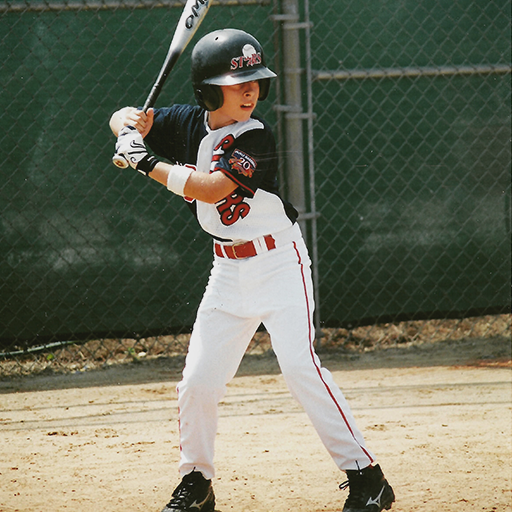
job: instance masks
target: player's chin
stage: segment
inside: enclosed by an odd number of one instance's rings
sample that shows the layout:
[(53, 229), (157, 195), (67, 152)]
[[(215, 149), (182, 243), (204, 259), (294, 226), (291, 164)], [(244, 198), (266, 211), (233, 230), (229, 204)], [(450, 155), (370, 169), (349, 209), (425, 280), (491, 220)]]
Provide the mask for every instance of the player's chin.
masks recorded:
[(256, 104), (251, 104), (250, 106), (242, 105), (240, 108), (240, 114), (241, 120), (248, 120), (251, 116), (255, 109)]

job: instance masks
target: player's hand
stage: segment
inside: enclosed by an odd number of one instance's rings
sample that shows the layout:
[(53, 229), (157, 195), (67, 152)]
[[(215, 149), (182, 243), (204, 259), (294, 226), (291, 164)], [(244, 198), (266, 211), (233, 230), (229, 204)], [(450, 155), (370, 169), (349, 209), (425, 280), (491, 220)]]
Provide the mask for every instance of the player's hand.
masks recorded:
[(116, 138), (124, 126), (134, 126), (140, 133), (144, 139), (153, 126), (154, 116), (154, 111), (152, 108), (145, 112), (134, 107), (124, 107), (113, 113), (109, 121), (109, 125)]
[(124, 157), (130, 165), (133, 168), (147, 176), (151, 172), (158, 162), (156, 158), (150, 155), (149, 155), (141, 134), (134, 126), (125, 126), (120, 130), (116, 145), (116, 154)]
[(137, 130), (134, 126), (124, 126), (119, 133), (116, 145), (116, 153), (125, 157), (129, 164), (136, 169), (138, 162), (142, 160), (148, 153), (141, 134)]
[(154, 115), (154, 111), (151, 107), (147, 112), (133, 108), (125, 110), (125, 117), (122, 124), (135, 127), (141, 134), (143, 139), (149, 132), (153, 124)]

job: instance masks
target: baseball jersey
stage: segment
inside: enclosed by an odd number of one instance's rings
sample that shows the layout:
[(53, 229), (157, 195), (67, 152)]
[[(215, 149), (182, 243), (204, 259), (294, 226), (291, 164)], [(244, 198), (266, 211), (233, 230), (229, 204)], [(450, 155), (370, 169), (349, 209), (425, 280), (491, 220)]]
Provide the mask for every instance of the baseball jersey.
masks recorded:
[(193, 165), (196, 172), (221, 172), (238, 186), (233, 193), (215, 204), (211, 204), (186, 198), (201, 227), (215, 239), (228, 242), (247, 241), (288, 228), (296, 221), (298, 214), (294, 207), (279, 196), (277, 185), (277, 154), (274, 136), (266, 122), (254, 116), (245, 122), (238, 122), (212, 131), (207, 124), (207, 112), (200, 107), (188, 105), (175, 105), (167, 108), (155, 109), (154, 123), (145, 140), (153, 152), (174, 164)]

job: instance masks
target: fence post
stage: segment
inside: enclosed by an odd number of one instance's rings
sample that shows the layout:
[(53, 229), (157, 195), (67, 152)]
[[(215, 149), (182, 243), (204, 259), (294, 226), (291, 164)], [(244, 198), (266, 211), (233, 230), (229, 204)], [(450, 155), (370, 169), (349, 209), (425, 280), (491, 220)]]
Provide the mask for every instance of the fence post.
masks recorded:
[[(304, 0), (305, 14), (305, 22), (300, 22), (299, 0), (281, 0), (282, 14), (274, 16), (274, 20), (282, 22), (282, 44), (284, 91), (284, 104), (277, 107), (284, 115), (285, 151), (285, 170), (288, 193), (287, 197), (295, 206), (299, 212), (299, 223), (305, 239), (310, 241), (313, 259), (313, 278), (315, 286), (315, 317), (317, 346), (320, 347), (322, 332), (320, 326), (320, 305), (319, 290), (317, 234), (316, 223), (317, 215), (315, 201), (314, 173), (313, 120), (311, 85), (312, 79), (311, 66), (309, 4), (308, 0)], [(303, 120), (307, 120), (307, 143), (309, 182), (309, 205), (307, 200), (305, 168), (305, 147), (303, 125)], [(301, 39), (300, 30), (305, 30), (305, 70), (301, 65)], [(302, 77), (306, 76), (306, 91), (302, 90)], [(307, 112), (303, 111), (304, 97), (307, 103)], [(311, 221), (309, 233), (307, 221)]]
[(298, 26), (299, 16), (299, 0), (283, 0), (281, 21), (283, 21), (283, 30), (282, 34), (283, 48), (284, 106), (280, 107), (284, 110), (285, 130), (285, 149), (286, 171), (288, 190), (288, 198), (299, 212), (299, 223), (306, 238), (307, 235), (305, 214), (307, 210), (306, 201), (304, 170), (304, 152), (303, 143), (301, 75), (302, 74), (300, 48), (300, 35)]

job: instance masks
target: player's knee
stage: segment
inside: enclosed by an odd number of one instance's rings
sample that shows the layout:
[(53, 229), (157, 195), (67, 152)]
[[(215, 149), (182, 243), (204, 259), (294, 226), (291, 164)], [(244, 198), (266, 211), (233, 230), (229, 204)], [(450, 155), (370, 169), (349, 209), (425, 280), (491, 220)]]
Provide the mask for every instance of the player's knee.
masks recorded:
[(178, 385), (178, 392), (180, 397), (189, 396), (195, 396), (203, 398), (210, 398), (214, 400), (219, 400), (225, 394), (225, 385), (219, 382), (218, 383), (213, 380), (207, 378), (203, 375), (199, 374), (192, 374), (183, 378), (183, 379)]
[(316, 355), (311, 353), (311, 351), (308, 345), (304, 343), (299, 347), (294, 350), (280, 350), (278, 345), (274, 347), (274, 348), (283, 376), (295, 376), (306, 375), (312, 372), (316, 372), (316, 363), (319, 365)]
[(315, 365), (311, 362), (304, 358), (300, 359), (296, 359), (281, 361), (280, 364), (281, 371), (286, 380), (289, 376), (294, 379), (305, 377), (311, 373), (316, 371), (315, 369)]

